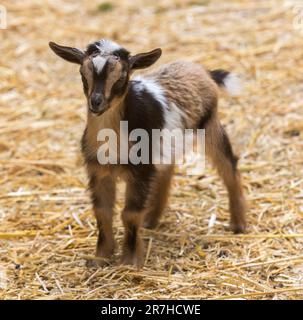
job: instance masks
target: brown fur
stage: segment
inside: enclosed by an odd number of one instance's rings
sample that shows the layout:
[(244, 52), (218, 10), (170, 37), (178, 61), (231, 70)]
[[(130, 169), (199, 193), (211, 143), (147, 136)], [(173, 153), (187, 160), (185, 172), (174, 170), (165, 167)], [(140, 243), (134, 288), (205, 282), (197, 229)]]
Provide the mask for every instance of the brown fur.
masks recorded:
[(144, 222), (144, 228), (152, 229), (156, 227), (167, 203), (172, 178), (174, 169), (174, 165), (169, 165), (157, 171), (156, 176), (152, 184), (148, 201)]
[(92, 64), (91, 59), (86, 58), (83, 62), (82, 66), (80, 68), (81, 73), (83, 74), (87, 81), (88, 85), (88, 97), (90, 97), (92, 92), (93, 86), (93, 68)]
[(180, 110), (184, 123), (184, 128), (195, 128), (201, 117), (206, 114), (208, 108), (216, 108), (218, 96), (218, 87), (214, 81), (211, 78), (206, 70), (200, 65), (189, 62), (177, 61), (163, 66), (148, 76), (157, 80), (164, 89), (165, 95), (169, 102), (174, 103)]
[(120, 78), (123, 71), (122, 62), (118, 62), (114, 64), (112, 69), (109, 74), (106, 80), (105, 89), (105, 96), (108, 100), (109, 99), (111, 92), (113, 86), (116, 82)]
[[(157, 80), (165, 90), (165, 95), (169, 102), (173, 102), (179, 109), (184, 128), (197, 128), (201, 123), (201, 118), (206, 131), (206, 147), (207, 153), (213, 161), (228, 190), (231, 216), (231, 227), (234, 232), (243, 232), (245, 228), (245, 201), (241, 185), (239, 173), (236, 166), (236, 158), (233, 154), (228, 138), (217, 117), (217, 105), (218, 87), (203, 68), (194, 64), (182, 62), (176, 62), (162, 67), (158, 70), (147, 76)], [(125, 229), (122, 262), (141, 266), (143, 262), (143, 247), (140, 235), (140, 228), (143, 223), (147, 227), (152, 228), (156, 226), (166, 204), (173, 170), (173, 166), (168, 166), (163, 170), (157, 170), (151, 181), (144, 181), (145, 174), (133, 175), (127, 166), (115, 165), (100, 166), (95, 162), (87, 161), (88, 173), (90, 177), (94, 177), (98, 182), (91, 186), (92, 194), (103, 200), (94, 204), (94, 209), (97, 220), (99, 235), (96, 252), (97, 257), (109, 258), (114, 251), (114, 243), (112, 231), (112, 221), (114, 197), (114, 184), (117, 176), (123, 176), (127, 178), (126, 204), (122, 214), (122, 218)], [(88, 113), (87, 129), (84, 138), (86, 146), (84, 156), (88, 159), (96, 158), (96, 153), (100, 143), (96, 139), (98, 131), (103, 128), (113, 128), (119, 137), (119, 123), (124, 111), (123, 102), (110, 108), (102, 117), (95, 117)], [(142, 186), (147, 190), (142, 192)], [(103, 261), (97, 263), (102, 266)]]
[(225, 131), (216, 117), (207, 124), (205, 138), (206, 136), (206, 154), (210, 156), (228, 191), (229, 203), (229, 208), (231, 216), (231, 229), (236, 233), (244, 232), (246, 227), (246, 219), (245, 215), (246, 211), (246, 203), (242, 188), (240, 174), (237, 168), (237, 159), (233, 153), (229, 140)]
[[(97, 222), (98, 232), (98, 238), (96, 251), (96, 255), (98, 258), (102, 258), (102, 260), (97, 260), (96, 262), (100, 267), (106, 263), (106, 259), (110, 258), (114, 251), (115, 244), (114, 239), (112, 227), (113, 212), (114, 208), (115, 198), (115, 181), (108, 175), (105, 177), (100, 178), (97, 171), (95, 171), (90, 173), (90, 187), (92, 195), (93, 208)], [(89, 265), (93, 264), (89, 261)]]
[[(218, 87), (209, 74), (202, 66), (187, 62), (174, 62), (163, 66), (156, 71), (149, 75), (149, 77), (157, 79), (164, 89), (166, 98), (180, 109), (184, 127), (189, 128), (201, 127), (206, 129), (206, 152), (213, 162), (224, 182), (228, 191), (230, 212), (231, 214), (231, 228), (235, 233), (244, 232), (246, 225), (246, 220), (245, 216), (246, 208), (246, 202), (243, 193), (240, 174), (237, 168), (237, 159), (232, 150), (227, 134), (221, 125), (217, 115)], [(202, 125), (199, 119), (204, 120)]]
[[(88, 103), (87, 125), (82, 140), (82, 151), (85, 161), (89, 178), (89, 185), (99, 233), (96, 251), (97, 265), (103, 265), (112, 254), (115, 246), (112, 227), (112, 221), (115, 199), (116, 180), (119, 175), (127, 182), (125, 207), (122, 213), (122, 218), (125, 229), (122, 262), (143, 266), (143, 245), (140, 235), (140, 229), (145, 220), (145, 227), (155, 227), (165, 207), (173, 173), (173, 165), (164, 166), (121, 164), (111, 165), (100, 165), (97, 160), (97, 151), (101, 143), (97, 141), (98, 132), (102, 129), (113, 129), (119, 138), (120, 120), (127, 118), (134, 128), (141, 126), (150, 130), (157, 127), (161, 128), (166, 125), (172, 129), (176, 127), (184, 129), (206, 129), (206, 150), (223, 180), (228, 192), (232, 231), (237, 233), (245, 230), (246, 222), (245, 217), (246, 205), (241, 184), (240, 174), (237, 168), (237, 158), (234, 154), (228, 137), (217, 116), (218, 86), (224, 86), (224, 79), (229, 73), (224, 70), (207, 71), (200, 65), (181, 61), (168, 64), (145, 76), (161, 86), (167, 103), (165, 109), (155, 95), (160, 95), (156, 88), (154, 93), (148, 93), (148, 88), (140, 89), (139, 97), (130, 89), (128, 93), (129, 78), (134, 70), (147, 68), (156, 62), (162, 54), (161, 48), (148, 52), (132, 55), (125, 49), (107, 40), (103, 39), (89, 45), (85, 51), (71, 47), (61, 46), (53, 42), (49, 43), (51, 49), (60, 57), (70, 62), (80, 65), (84, 90)], [(103, 70), (95, 70), (91, 59), (97, 56), (106, 59)], [(119, 139), (116, 146), (119, 151)]]

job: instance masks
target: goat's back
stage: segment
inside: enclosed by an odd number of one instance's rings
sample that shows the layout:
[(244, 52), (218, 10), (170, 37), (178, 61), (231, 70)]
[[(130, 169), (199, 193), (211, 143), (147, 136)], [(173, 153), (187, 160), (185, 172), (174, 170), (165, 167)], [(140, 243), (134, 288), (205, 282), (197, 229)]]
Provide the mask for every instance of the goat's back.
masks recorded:
[(179, 112), (183, 119), (184, 127), (190, 128), (197, 127), (201, 127), (200, 122), (203, 117), (208, 116), (216, 112), (218, 96), (218, 86), (211, 77), (208, 71), (202, 66), (195, 63), (184, 61), (177, 61), (172, 63), (166, 64), (151, 73), (144, 76), (146, 78), (152, 79), (161, 86), (168, 105), (172, 112)]

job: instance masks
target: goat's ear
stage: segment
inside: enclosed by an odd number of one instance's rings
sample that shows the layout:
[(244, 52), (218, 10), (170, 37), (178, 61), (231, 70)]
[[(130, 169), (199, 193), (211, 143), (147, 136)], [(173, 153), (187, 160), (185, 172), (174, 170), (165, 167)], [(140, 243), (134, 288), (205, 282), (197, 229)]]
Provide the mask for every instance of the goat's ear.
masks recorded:
[(160, 47), (149, 52), (144, 53), (140, 53), (130, 57), (130, 65), (131, 69), (143, 69), (148, 67), (155, 63), (160, 57), (162, 53), (162, 49), (161, 51)]
[(54, 52), (56, 54), (62, 58), (70, 62), (78, 64), (82, 64), (84, 56), (84, 52), (81, 50), (76, 48), (64, 46), (59, 45), (53, 42), (49, 42), (49, 45), (50, 47)]

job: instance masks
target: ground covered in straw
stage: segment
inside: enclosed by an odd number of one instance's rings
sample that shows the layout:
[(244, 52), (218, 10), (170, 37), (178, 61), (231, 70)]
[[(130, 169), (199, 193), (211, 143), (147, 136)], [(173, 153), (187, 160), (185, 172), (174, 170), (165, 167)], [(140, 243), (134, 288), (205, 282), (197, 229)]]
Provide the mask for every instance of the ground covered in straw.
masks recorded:
[[(302, 151), (303, 111), (302, 107), (303, 33), (294, 22), (299, 11), (293, 10), (293, 1), (196, 0), (128, 1), (85, 1), (39, 0), (9, 1), (2, 2), (8, 10), (8, 30), (0, 30), (0, 238), (0, 299), (87, 299), (118, 298), (123, 299), (186, 298), (299, 299), (303, 297), (303, 234)], [(224, 68), (238, 72), (245, 81), (245, 92), (240, 98), (229, 98), (223, 94), (220, 103), (220, 116), (240, 157), (240, 166), (250, 207), (248, 218), (248, 234), (235, 236), (227, 230), (228, 218), (226, 190), (209, 165), (203, 177), (182, 176), (182, 169), (176, 175), (169, 206), (157, 230), (143, 232), (147, 253), (143, 270), (119, 266), (119, 249), (110, 266), (102, 269), (86, 269), (85, 260), (95, 252), (96, 228), (86, 188), (86, 178), (80, 155), (79, 144), (85, 121), (85, 104), (78, 68), (59, 59), (48, 48), (48, 40), (83, 47), (89, 42), (104, 37), (116, 40), (134, 52), (163, 47), (163, 56), (158, 64), (182, 58), (205, 64), (209, 69)], [(115, 218), (115, 233), (119, 244), (122, 240), (123, 230), (118, 214)], [(121, 210), (123, 203), (122, 185), (116, 211)]]

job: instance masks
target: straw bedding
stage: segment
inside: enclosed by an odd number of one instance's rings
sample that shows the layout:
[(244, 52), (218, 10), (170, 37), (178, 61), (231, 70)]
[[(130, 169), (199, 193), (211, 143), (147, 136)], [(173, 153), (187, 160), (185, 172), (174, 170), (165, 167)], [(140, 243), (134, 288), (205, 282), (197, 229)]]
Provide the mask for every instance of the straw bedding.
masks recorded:
[[(96, 1), (29, 0), (20, 2), (7, 0), (2, 3), (8, 10), (8, 30), (0, 30), (0, 245), (0, 299), (100, 299), (104, 298), (127, 299), (185, 299), (301, 299), (303, 295), (303, 161), (302, 152), (303, 110), (302, 106), (303, 42), (303, 29), (294, 24), (298, 10), (294, 10), (295, 1), (196, 0), (128, 1), (124, 0), (104, 2)], [(241, 74), (245, 84), (245, 91), (240, 98), (230, 98), (222, 93), (220, 103), (220, 117), (231, 137), (235, 150), (240, 156), (240, 166), (250, 207), (248, 215), (248, 234), (235, 236), (227, 230), (229, 216), (226, 192), (213, 169), (209, 166), (202, 177), (184, 175), (181, 167), (175, 178), (169, 205), (159, 227), (153, 231), (143, 230), (146, 252), (145, 265), (142, 270), (118, 265), (119, 249), (108, 267), (101, 269), (87, 269), (84, 262), (95, 252), (96, 228), (86, 187), (87, 182), (79, 150), (79, 142), (85, 121), (85, 103), (77, 68), (57, 58), (48, 48), (48, 40), (83, 47), (89, 42), (101, 38), (113, 39), (135, 52), (161, 47), (164, 52), (161, 63), (183, 58), (206, 65), (209, 69), (224, 68)], [(116, 240), (121, 243), (123, 230), (118, 213), (123, 205), (123, 185), (119, 189), (115, 230)]]

